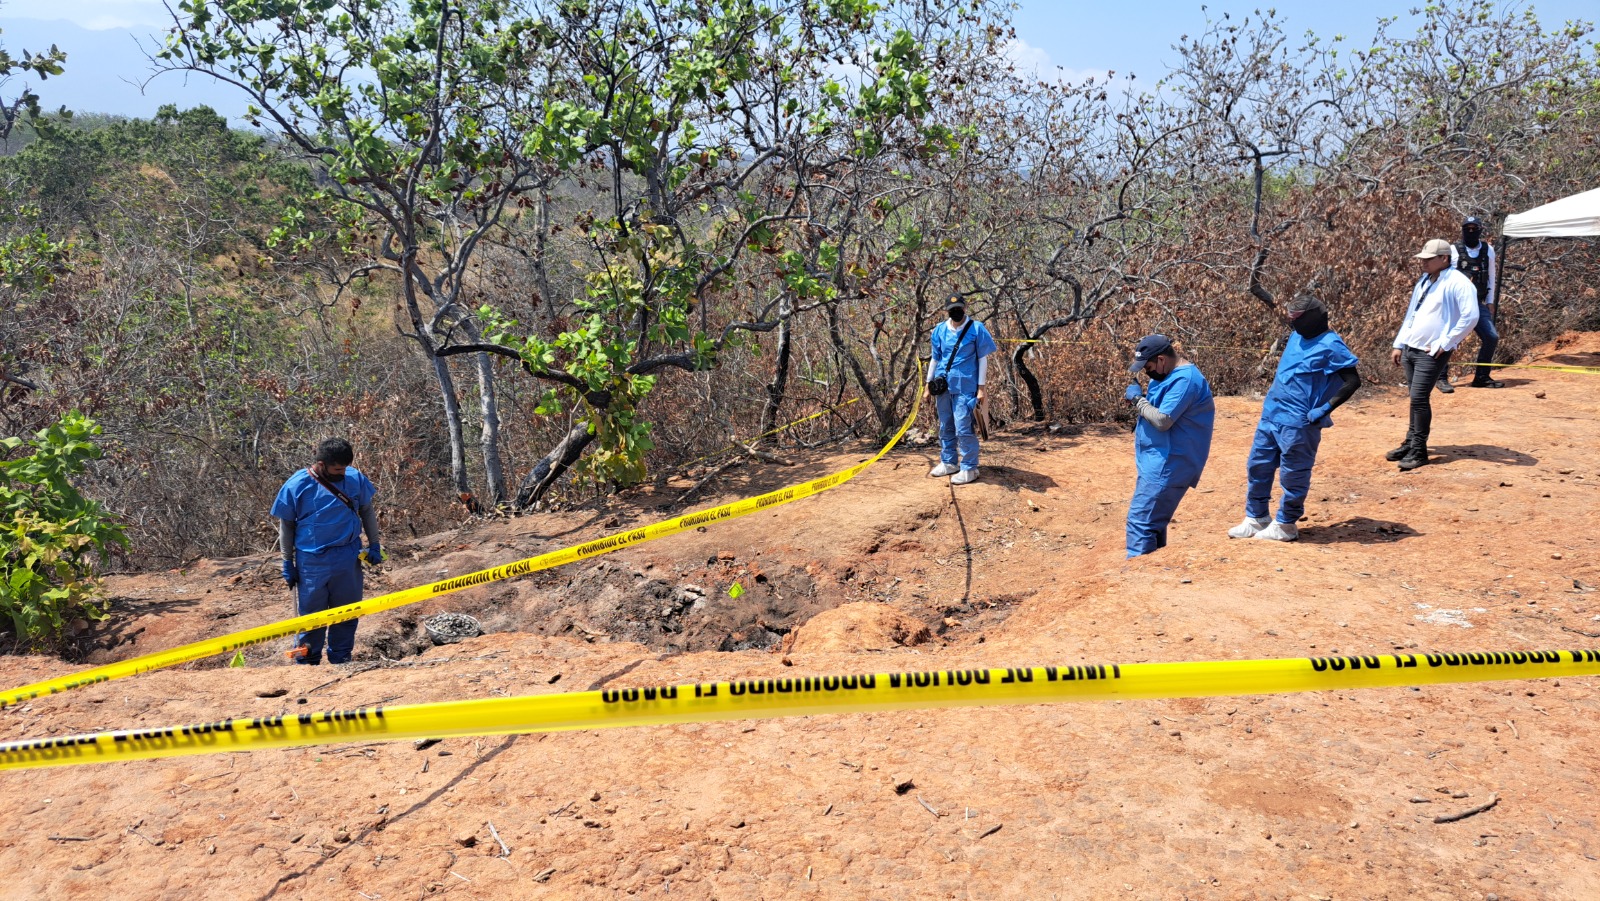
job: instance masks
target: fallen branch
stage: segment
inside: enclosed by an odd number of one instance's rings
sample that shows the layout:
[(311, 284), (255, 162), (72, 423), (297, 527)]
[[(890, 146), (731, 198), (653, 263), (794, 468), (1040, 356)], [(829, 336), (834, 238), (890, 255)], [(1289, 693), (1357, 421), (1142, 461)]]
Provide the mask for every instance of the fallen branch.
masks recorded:
[(790, 466), (794, 464), (788, 460), (758, 449), (752, 445), (740, 443), (740, 446), (751, 456), (761, 461), (776, 465), (785, 466)]
[(492, 836), (500, 846), (502, 850), (502, 857), (509, 857), (511, 851), (499, 835), (492, 821), (488, 821), (488, 826)]
[(685, 504), (689, 498), (698, 492), (713, 479), (732, 466), (742, 462), (741, 458), (734, 457), (715, 467), (694, 485), (681, 494), (677, 500), (678, 505)]
[(1498, 795), (1491, 794), (1490, 799), (1485, 803), (1458, 813), (1438, 816), (1433, 819), (1433, 823), (1440, 824), (1454, 822), (1462, 820), (1486, 811), (1496, 806), (1498, 802)]

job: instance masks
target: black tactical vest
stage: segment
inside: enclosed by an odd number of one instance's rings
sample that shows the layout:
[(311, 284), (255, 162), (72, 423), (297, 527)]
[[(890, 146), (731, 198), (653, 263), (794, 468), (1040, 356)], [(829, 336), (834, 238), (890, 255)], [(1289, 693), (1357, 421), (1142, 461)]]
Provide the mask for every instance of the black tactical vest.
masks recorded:
[(1486, 301), (1490, 287), (1489, 274), (1489, 244), (1481, 240), (1476, 258), (1468, 255), (1466, 244), (1456, 243), (1457, 257), (1457, 268), (1471, 279), (1476, 288), (1478, 301), (1482, 303)]

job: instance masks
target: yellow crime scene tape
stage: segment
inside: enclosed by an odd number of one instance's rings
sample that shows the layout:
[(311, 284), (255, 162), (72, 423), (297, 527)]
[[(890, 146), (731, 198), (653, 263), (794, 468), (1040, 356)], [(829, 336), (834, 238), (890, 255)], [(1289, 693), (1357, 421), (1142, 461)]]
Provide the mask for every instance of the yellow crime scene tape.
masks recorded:
[(1600, 367), (1569, 366), (1561, 365), (1513, 363), (1507, 364), (1483, 363), (1477, 363), (1469, 361), (1462, 361), (1458, 363), (1453, 361), (1451, 365), (1459, 366), (1464, 369), (1468, 369), (1480, 366), (1496, 368), (1515, 368), (1539, 370), (1584, 374), (1600, 374)]
[(833, 407), (828, 408), (767, 431), (749, 439), (735, 439), (735, 443), (691, 461), (679, 468), (686, 468), (701, 462), (718, 456), (728, 451), (743, 447), (748, 442), (753, 442), (777, 434), (808, 421), (827, 415), (857, 402), (862, 399), (858, 396), (849, 399)]
[(239, 650), (254, 645), (347, 620), (382, 612), (456, 591), (497, 582), (618, 551), (622, 549), (688, 531), (720, 523), (810, 497), (849, 481), (892, 450), (919, 414), (921, 392), (916, 392), (910, 414), (879, 452), (860, 463), (826, 477), (593, 540), (488, 569), (217, 637), (13, 689), (0, 696), (0, 710), (31, 699)]
[(0, 743), (0, 769), (21, 769), (364, 741), (497, 735), (876, 711), (1137, 699), (1164, 699), (1428, 685), (1591, 675), (1600, 674), (1600, 649), (1472, 653), (1397, 654), (1234, 661), (1080, 665), (856, 675), (797, 676), (395, 706), (373, 706), (84, 734)]

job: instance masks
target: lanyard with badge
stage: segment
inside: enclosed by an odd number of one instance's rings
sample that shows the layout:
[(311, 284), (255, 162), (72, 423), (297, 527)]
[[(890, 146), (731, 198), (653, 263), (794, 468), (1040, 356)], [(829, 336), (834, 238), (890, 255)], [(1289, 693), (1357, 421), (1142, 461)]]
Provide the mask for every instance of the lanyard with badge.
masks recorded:
[[(1437, 274), (1418, 299), (1412, 309), (1413, 314), (1418, 311), (1429, 294), (1443, 279), (1444, 273), (1442, 272)], [(1421, 281), (1429, 277), (1425, 275), (1419, 279), (1418, 287), (1421, 285)]]

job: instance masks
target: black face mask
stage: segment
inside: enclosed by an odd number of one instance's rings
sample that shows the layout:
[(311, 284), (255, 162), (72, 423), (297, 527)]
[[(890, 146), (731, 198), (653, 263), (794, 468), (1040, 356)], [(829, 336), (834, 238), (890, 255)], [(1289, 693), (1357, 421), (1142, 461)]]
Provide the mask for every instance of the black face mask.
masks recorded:
[(965, 311), (961, 308), (955, 308), (957, 309), (950, 310), (948, 315), (951, 321), (955, 323), (961, 323), (965, 317)]
[(1462, 236), (1463, 244), (1469, 248), (1476, 249), (1480, 243), (1481, 237), (1481, 231), (1479, 227), (1475, 226), (1464, 226), (1462, 230)]
[(1326, 310), (1311, 309), (1301, 313), (1291, 321), (1291, 328), (1304, 339), (1309, 340), (1322, 334), (1328, 330), (1328, 316)]
[(1162, 373), (1158, 371), (1153, 371), (1147, 370), (1146, 375), (1154, 382), (1164, 381), (1171, 373)]

